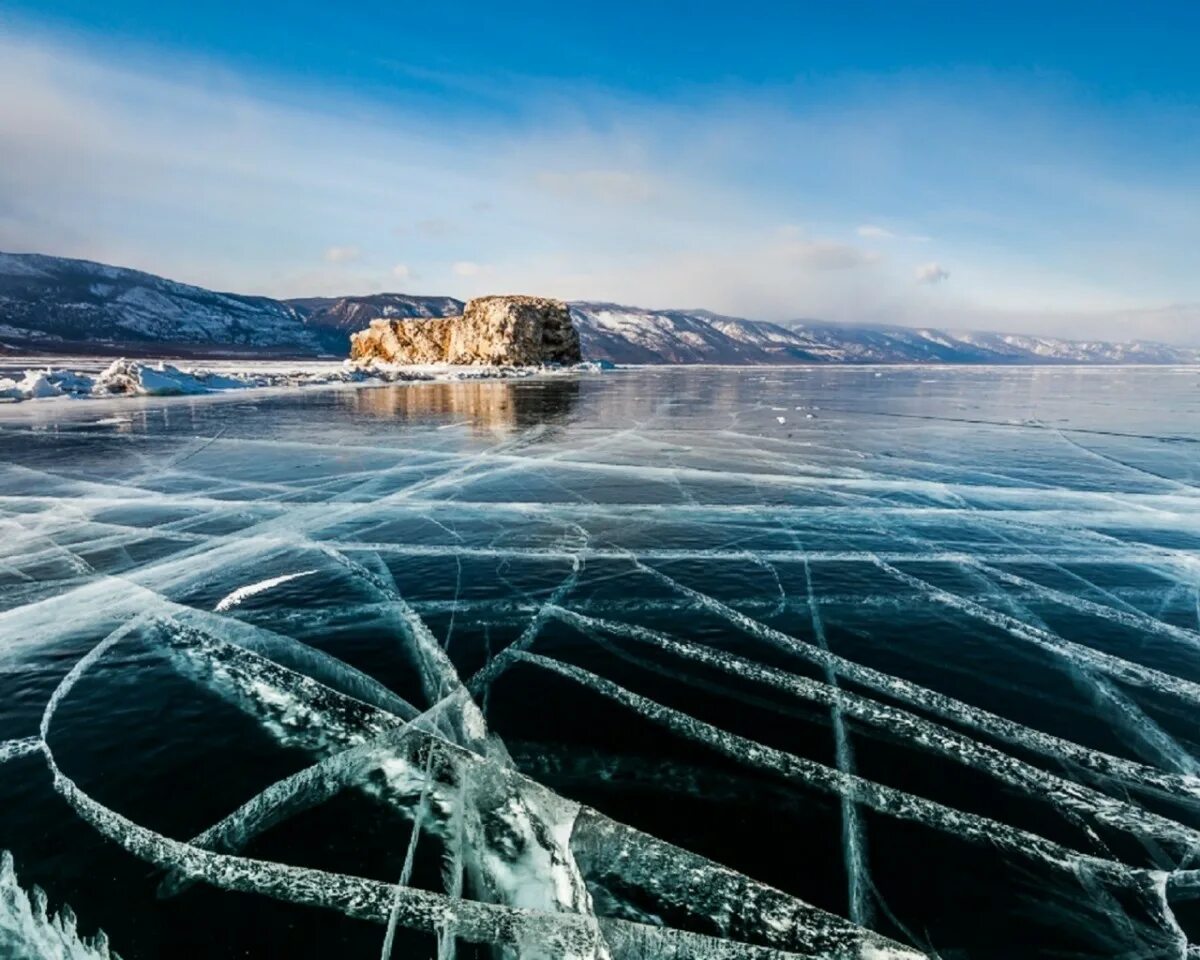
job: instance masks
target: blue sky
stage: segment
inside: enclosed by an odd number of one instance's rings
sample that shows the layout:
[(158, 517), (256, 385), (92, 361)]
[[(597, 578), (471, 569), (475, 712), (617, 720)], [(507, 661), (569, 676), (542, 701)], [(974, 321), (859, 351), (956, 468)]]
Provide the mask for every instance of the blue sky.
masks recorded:
[(1200, 11), (1198, 3), (964, 3), (622, 4), (312, 4), (10, 3), (0, 4), (0, 250), (33, 250), (126, 264), (209, 286), (275, 295), (358, 293), (389, 289), (461, 295), (514, 290), (660, 306), (699, 306), (767, 319), (806, 317), (1200, 342), (1200, 70), (1194, 54)]

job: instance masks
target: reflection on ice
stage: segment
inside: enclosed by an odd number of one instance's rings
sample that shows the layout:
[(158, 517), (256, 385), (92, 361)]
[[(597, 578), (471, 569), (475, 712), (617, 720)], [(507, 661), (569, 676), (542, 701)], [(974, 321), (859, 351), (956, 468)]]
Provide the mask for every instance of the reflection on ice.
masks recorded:
[[(889, 412), (876, 409), (902, 375), (814, 383), (800, 374), (639, 372), (598, 379), (386, 388), (235, 410), (202, 405), (120, 426), (65, 420), (46, 431), (40, 413), (0, 422), (0, 682), (15, 707), (0, 713), (0, 770), (49, 771), (39, 809), (7, 803), (20, 817), (71, 817), (156, 874), (137, 911), (186, 910), (196, 886), (372, 922), (375, 954), (513, 958), (762, 957), (890, 958), (976, 955), (1188, 957), (1200, 865), (1200, 740), (1192, 731), (1200, 694), (1200, 532), (1195, 465), (1174, 452), (1200, 438), (1152, 431), (1135, 403), (1125, 424), (1059, 423), (1006, 409), (1019, 380), (1000, 384), (979, 417), (929, 414), (902, 392)], [(50, 918), (43, 897), (21, 891), (9, 856), (0, 862), (0, 946), (72, 957), (108, 956), (107, 938), (79, 939), (67, 907)], [(341, 849), (340, 804), (355, 804), (384, 858)], [(145, 816), (148, 804), (115, 789), (127, 767), (145, 790), (179, 798), (180, 817)], [(223, 771), (240, 792), (218, 812), (185, 798)], [(71, 896), (89, 923), (116, 931), (103, 897)], [(773, 411), (818, 407), (821, 417), (795, 424)], [(29, 837), (4, 834), (25, 859), (40, 856)], [(972, 919), (974, 884), (995, 910)]]
[(397, 388), (354, 391), (349, 400), (355, 413), (378, 419), (409, 421), (437, 420), (439, 425), (449, 428), (464, 425), (482, 435), (493, 432), (502, 434), (515, 428), (525, 428), (561, 420), (568, 415), (579, 393), (579, 381), (568, 378), (554, 378), (539, 382), (536, 388), (515, 389), (489, 382), (445, 383), (422, 384), (420, 389)]

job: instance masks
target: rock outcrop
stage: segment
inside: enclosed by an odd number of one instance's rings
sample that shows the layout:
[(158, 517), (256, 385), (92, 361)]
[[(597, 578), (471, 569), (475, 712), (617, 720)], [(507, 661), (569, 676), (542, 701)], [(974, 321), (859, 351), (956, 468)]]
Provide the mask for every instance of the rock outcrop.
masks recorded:
[(361, 362), (382, 362), (400, 364), (421, 364), (443, 362), (458, 365), (526, 366), (547, 363), (575, 363), (581, 360), (579, 339), (566, 304), (552, 299), (528, 296), (490, 296), (469, 300), (461, 317), (422, 319), (375, 319), (367, 329), (351, 335), (351, 359)]
[(378, 362), (405, 364), (424, 364), (445, 362), (448, 356), (452, 323), (460, 321), (459, 317), (425, 319), (397, 319), (379, 318), (371, 321), (367, 329), (350, 335), (350, 356), (352, 360), (365, 363)]

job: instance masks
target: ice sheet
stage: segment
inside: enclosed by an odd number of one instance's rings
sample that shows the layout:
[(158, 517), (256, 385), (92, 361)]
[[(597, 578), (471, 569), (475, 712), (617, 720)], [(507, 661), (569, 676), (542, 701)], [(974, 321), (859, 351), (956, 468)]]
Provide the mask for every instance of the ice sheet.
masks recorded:
[[(43, 414), (72, 404), (24, 404), (0, 424), (0, 666), (43, 700), (0, 714), (1, 769), (43, 769), (73, 814), (132, 858), (161, 870), (160, 895), (180, 898), (192, 883), (336, 911), (378, 925), (375, 955), (396, 956), (406, 930), (423, 932), (441, 960), (472, 942), (518, 958), (974, 956), (969, 924), (915, 899), (904, 877), (937, 873), (902, 857), (917, 835), (950, 864), (973, 863), (997, 878), (987, 897), (1015, 888), (1053, 916), (1025, 934), (1015, 906), (988, 933), (1035, 957), (1048, 930), (1062, 931), (1081, 955), (1187, 956), (1190, 919), (1175, 912), (1200, 890), (1200, 772), (1193, 718), (1200, 703), (1200, 504), (1194, 437), (1185, 422), (1137, 407), (1115, 425), (1089, 412), (1008, 409), (1020, 379), (998, 382), (988, 410), (931, 411), (916, 402), (927, 385), (895, 397), (895, 376), (818, 383), (801, 374), (618, 372), (586, 382), (562, 376), (270, 398), (220, 413), (202, 404), (172, 423), (172, 405), (103, 424)], [(121, 810), (144, 809), (87, 766), (88, 748), (118, 766), (138, 763), (105, 728), (124, 729), (143, 668), (198, 698), (185, 728), (148, 720), (135, 741), (185, 751), (211, 718), (216, 756), (252, 748), (289, 758), (281, 777), (240, 768), (246, 787), (223, 809), (177, 837)], [(349, 798), (396, 820), (386, 878), (260, 857), (277, 831)], [(101, 383), (144, 395), (281, 385), (246, 373), (115, 367), (106, 374), (24, 376), (21, 394), (90, 395)], [(11, 893), (0, 926), (25, 930), (36, 910)], [(941, 876), (946, 903), (974, 877)], [(777, 417), (775, 411), (818, 407), (814, 420)], [(144, 770), (147, 783), (174, 775), (166, 762)], [(1194, 413), (1194, 390), (1169, 401)], [(980, 385), (941, 401), (967, 404)]]

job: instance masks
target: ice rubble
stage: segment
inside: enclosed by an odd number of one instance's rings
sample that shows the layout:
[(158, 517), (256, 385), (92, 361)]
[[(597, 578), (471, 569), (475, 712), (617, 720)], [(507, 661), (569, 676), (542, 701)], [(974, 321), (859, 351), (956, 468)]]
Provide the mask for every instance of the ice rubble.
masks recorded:
[(398, 383), (413, 381), (447, 381), (527, 377), (540, 374), (573, 373), (596, 373), (614, 367), (606, 361), (587, 361), (567, 366), (515, 367), (477, 367), (434, 365), (421, 367), (343, 362), (339, 364), (300, 365), (284, 372), (253, 368), (253, 363), (221, 372), (197, 366), (184, 368), (165, 362), (143, 362), (118, 359), (97, 375), (53, 367), (26, 371), (21, 379), (0, 378), (0, 400), (20, 401), (68, 397), (77, 398), (127, 396), (191, 396), (247, 389)]

